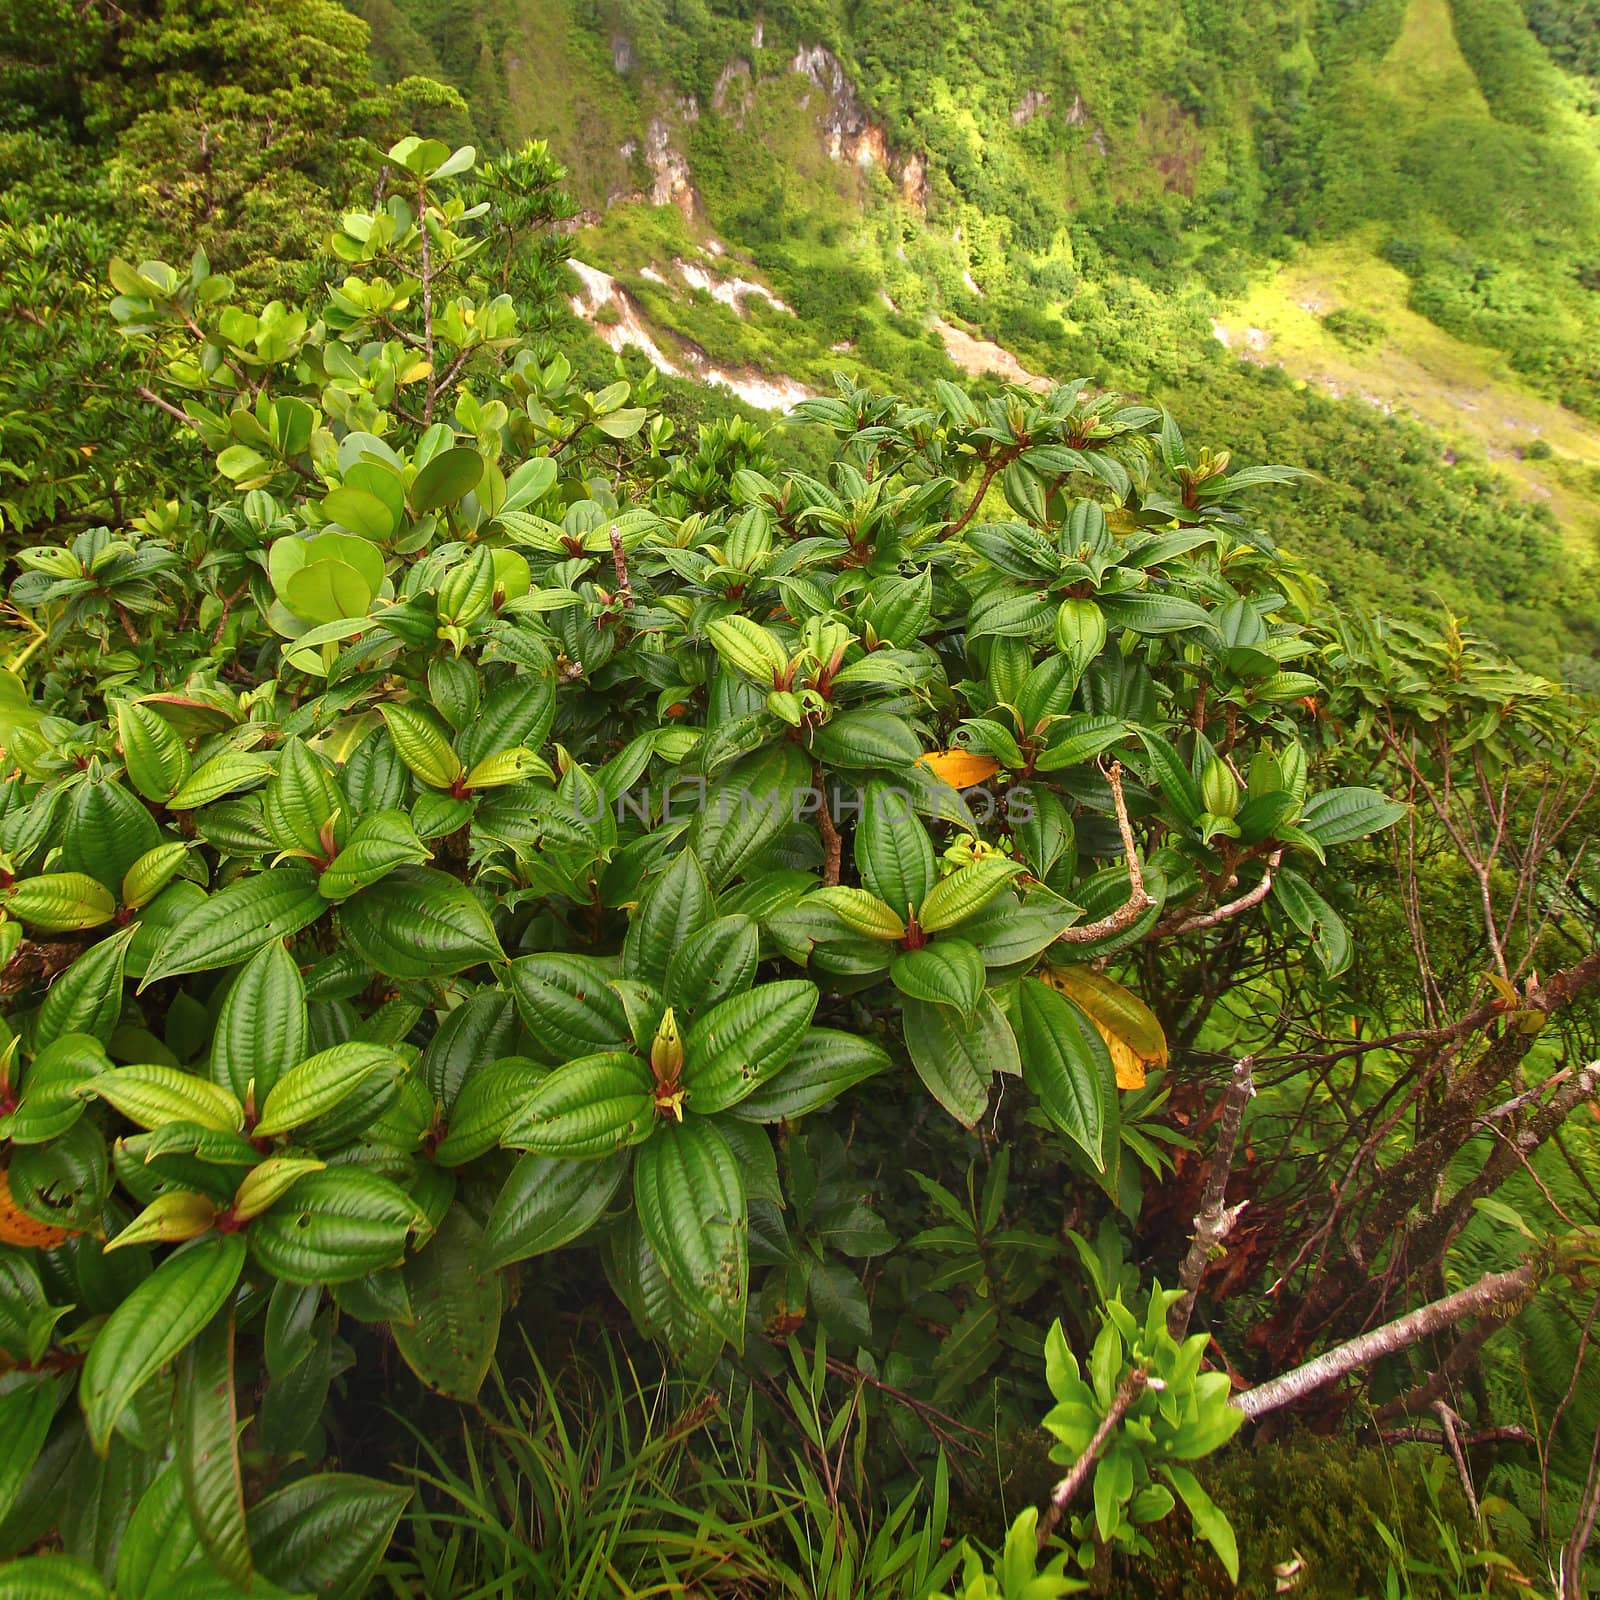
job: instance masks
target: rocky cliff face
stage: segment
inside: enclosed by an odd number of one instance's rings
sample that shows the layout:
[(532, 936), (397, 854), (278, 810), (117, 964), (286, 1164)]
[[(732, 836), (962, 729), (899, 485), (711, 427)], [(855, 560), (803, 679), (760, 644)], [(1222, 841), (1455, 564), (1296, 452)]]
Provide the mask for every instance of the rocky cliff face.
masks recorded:
[(889, 173), (907, 203), (923, 211), (926, 203), (926, 163), (920, 152), (900, 153), (892, 149), (885, 128), (874, 120), (861, 102), (856, 87), (836, 55), (822, 44), (802, 46), (790, 63), (790, 70), (802, 75), (827, 96), (827, 107), (821, 119), (827, 151), (832, 159), (850, 161), (862, 167), (876, 166)]

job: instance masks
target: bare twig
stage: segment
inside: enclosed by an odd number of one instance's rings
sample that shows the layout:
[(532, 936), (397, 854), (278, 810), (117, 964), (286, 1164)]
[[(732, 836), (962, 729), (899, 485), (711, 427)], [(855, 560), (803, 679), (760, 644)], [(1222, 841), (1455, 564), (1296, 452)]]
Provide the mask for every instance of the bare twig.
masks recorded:
[(1122, 788), (1120, 763), (1113, 762), (1107, 771), (1107, 775), (1129, 875), (1129, 898), (1124, 904), (1096, 922), (1066, 929), (1056, 942), (1068, 944), (1085, 944), (1121, 932), (1132, 926), (1153, 902), (1145, 888), (1142, 868)]
[(1478, 1500), (1460, 1440), (1458, 1429), (1461, 1420), (1444, 1399), (1434, 1401), (1432, 1408), (1440, 1420), (1448, 1450), (1453, 1460), (1463, 1489), (1475, 1520), (1481, 1515)]
[(1164, 922), (1158, 925), (1157, 932), (1178, 935), (1213, 928), (1238, 916), (1264, 901), (1271, 889), (1282, 851), (1274, 851), (1267, 857), (1265, 871), (1257, 884), (1231, 902), (1186, 918), (1181, 918), (1171, 925)]
[[(1457, 1436), (1463, 1447), (1502, 1443), (1534, 1443), (1536, 1437), (1523, 1426), (1514, 1424), (1490, 1427), (1464, 1432), (1457, 1428)], [(1386, 1444), (1410, 1442), (1440, 1445), (1446, 1443), (1443, 1430), (1421, 1426), (1407, 1426), (1398, 1428), (1380, 1430), (1378, 1436)]]
[(1175, 1340), (1182, 1340), (1187, 1333), (1199, 1286), (1207, 1266), (1213, 1261), (1247, 1201), (1231, 1209), (1225, 1205), (1226, 1189), (1246, 1105), (1255, 1092), (1252, 1074), (1253, 1058), (1247, 1055), (1235, 1064), (1222, 1109), (1211, 1167), (1188, 1251), (1180, 1269), (1178, 1284), (1183, 1296), (1168, 1309), (1168, 1331)]
[(1009, 453), (1003, 451), (994, 456), (989, 462), (974, 494), (958, 521), (938, 535), (940, 540), (953, 538), (964, 530), (976, 512), (993, 479), (1010, 457)]
[(619, 585), (617, 598), (624, 612), (631, 609), (633, 602), (633, 596), (626, 556), (619, 530), (614, 523), (608, 532), (614, 567)]
[(1544, 1275), (1547, 1264), (1536, 1256), (1505, 1272), (1487, 1274), (1468, 1287), (1424, 1306), (1319, 1355), (1295, 1369), (1234, 1396), (1232, 1404), (1253, 1419), (1290, 1404), (1330, 1382), (1470, 1316), (1525, 1303)]
[(1128, 1410), (1143, 1393), (1149, 1382), (1147, 1370), (1136, 1366), (1125, 1375), (1114, 1396), (1111, 1404), (1084, 1451), (1052, 1491), (1049, 1503), (1039, 1519), (1037, 1531), (1038, 1547), (1044, 1549), (1066, 1509), (1087, 1482), (1098, 1459)]

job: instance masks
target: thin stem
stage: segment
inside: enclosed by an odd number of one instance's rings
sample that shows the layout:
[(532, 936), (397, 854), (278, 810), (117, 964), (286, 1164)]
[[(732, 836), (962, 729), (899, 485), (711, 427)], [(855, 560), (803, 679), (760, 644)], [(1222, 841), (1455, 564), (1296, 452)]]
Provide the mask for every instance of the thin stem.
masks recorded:
[(1147, 1370), (1136, 1366), (1125, 1375), (1114, 1396), (1111, 1404), (1084, 1451), (1051, 1493), (1050, 1501), (1039, 1520), (1037, 1531), (1038, 1547), (1043, 1549), (1052, 1535), (1064, 1512), (1088, 1480), (1096, 1463), (1125, 1414), (1143, 1393), (1149, 1382)]

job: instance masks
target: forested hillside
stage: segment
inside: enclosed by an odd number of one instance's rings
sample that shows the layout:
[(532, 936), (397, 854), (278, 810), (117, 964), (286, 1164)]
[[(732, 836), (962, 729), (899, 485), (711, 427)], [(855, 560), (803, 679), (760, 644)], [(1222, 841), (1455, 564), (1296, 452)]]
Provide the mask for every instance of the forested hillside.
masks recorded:
[[(1364, 5), (1154, 4), (1058, 10), (1024, 0), (999, 3), (724, 6), (573, 0), (359, 0), (386, 75), (425, 70), (461, 87), (471, 114), (440, 126), (454, 138), (550, 137), (592, 222), (575, 239), (578, 258), (617, 276), (628, 305), (611, 332), (634, 316), (680, 370), (765, 373), (821, 392), (834, 368), (905, 385), (946, 370), (945, 342), (968, 368), (1015, 370), (961, 333), (994, 342), (1034, 374), (1083, 373), (1173, 402), (1206, 431), (1241, 413), (1259, 421), (1261, 458), (1275, 453), (1356, 488), (1333, 495), (1310, 485), (1285, 502), (1282, 515), (1318, 532), (1295, 540), (1347, 597), (1457, 610), (1542, 666), (1589, 682), (1600, 485), (1600, 93), (1582, 74), (1583, 9), (1536, 8), (1530, 29), (1509, 0), (1376, 0)], [(753, 265), (788, 310), (730, 291), (717, 301), (700, 278), (736, 280)], [(1433, 436), (1379, 423), (1373, 414), (1420, 418)]]
[(1278, 1600), (1600, 1595), (1600, 106), (1592, 0), (1121, 0), (1071, 9), (1018, 0), (0, 0), (0, 1600), (459, 1600), (677, 1595), (703, 1600)]

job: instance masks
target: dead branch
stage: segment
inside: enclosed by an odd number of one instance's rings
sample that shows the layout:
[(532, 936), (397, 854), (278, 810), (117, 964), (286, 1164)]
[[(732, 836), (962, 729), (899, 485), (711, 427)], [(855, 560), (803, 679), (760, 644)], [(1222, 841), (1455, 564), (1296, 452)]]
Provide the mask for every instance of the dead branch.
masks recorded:
[(1473, 1315), (1524, 1305), (1547, 1271), (1544, 1259), (1534, 1256), (1509, 1271), (1484, 1275), (1476, 1283), (1350, 1340), (1288, 1372), (1236, 1395), (1231, 1403), (1253, 1420), (1293, 1403), (1322, 1386)]
[(1248, 1201), (1230, 1209), (1225, 1204), (1226, 1189), (1246, 1105), (1255, 1093), (1252, 1074), (1253, 1058), (1247, 1055), (1235, 1064), (1224, 1100), (1211, 1167), (1199, 1211), (1194, 1220), (1194, 1232), (1179, 1274), (1179, 1286), (1183, 1296), (1168, 1309), (1168, 1329), (1173, 1338), (1181, 1341), (1187, 1333), (1199, 1286), (1206, 1269), (1221, 1251), (1221, 1246)]

